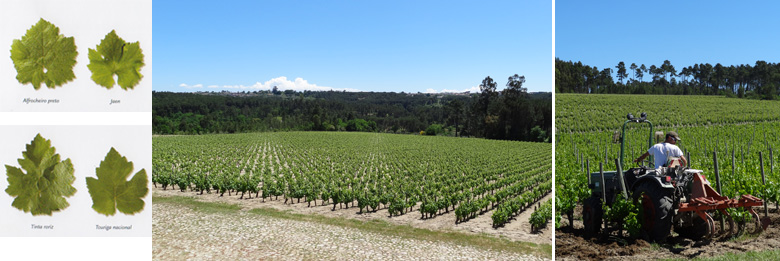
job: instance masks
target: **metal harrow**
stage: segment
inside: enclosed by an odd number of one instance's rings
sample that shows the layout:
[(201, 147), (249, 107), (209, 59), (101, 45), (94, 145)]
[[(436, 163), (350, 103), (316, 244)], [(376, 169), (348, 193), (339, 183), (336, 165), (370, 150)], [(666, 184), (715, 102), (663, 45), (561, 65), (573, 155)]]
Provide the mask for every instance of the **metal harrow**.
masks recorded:
[(727, 236), (733, 235), (735, 226), (733, 219), (725, 209), (732, 208), (746, 208), (751, 215), (755, 225), (753, 233), (760, 233), (767, 228), (770, 222), (769, 218), (761, 219), (758, 214), (752, 207), (757, 206), (763, 206), (763, 200), (751, 195), (743, 195), (738, 199), (732, 199), (722, 196), (714, 190), (704, 176), (700, 174), (694, 174), (693, 190), (690, 201), (680, 204), (678, 212), (688, 212), (693, 211), (703, 220), (707, 223), (707, 232), (705, 237), (709, 239), (715, 234), (715, 223), (708, 211), (718, 211), (726, 218), (729, 227), (725, 231)]

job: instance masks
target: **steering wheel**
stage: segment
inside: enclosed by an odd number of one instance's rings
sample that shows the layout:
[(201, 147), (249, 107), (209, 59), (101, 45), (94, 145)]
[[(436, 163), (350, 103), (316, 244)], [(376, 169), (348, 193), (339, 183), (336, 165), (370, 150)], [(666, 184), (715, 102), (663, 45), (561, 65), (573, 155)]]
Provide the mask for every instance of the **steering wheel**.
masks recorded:
[[(637, 166), (644, 168), (648, 166), (649, 166), (649, 159), (646, 158), (641, 161), (635, 161), (633, 162), (637, 164)], [(648, 164), (645, 164), (646, 163)]]

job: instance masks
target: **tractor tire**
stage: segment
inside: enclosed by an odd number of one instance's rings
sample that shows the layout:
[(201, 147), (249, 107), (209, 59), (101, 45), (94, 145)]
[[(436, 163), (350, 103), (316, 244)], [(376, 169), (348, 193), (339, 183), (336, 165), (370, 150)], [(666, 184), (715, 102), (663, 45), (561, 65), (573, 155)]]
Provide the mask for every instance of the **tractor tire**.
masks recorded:
[(602, 203), (601, 199), (594, 197), (590, 197), (584, 200), (582, 213), (584, 229), (585, 237), (589, 238), (599, 233), (602, 225), (603, 214)]
[(672, 217), (673, 215), (671, 193), (653, 182), (644, 182), (637, 187), (633, 193), (633, 199), (636, 204), (640, 204), (640, 211), (639, 216), (643, 237), (653, 242), (663, 242), (670, 233), (672, 224)]
[(692, 220), (693, 224), (690, 226), (680, 228), (678, 232), (681, 236), (688, 238), (695, 241), (701, 240), (703, 238), (708, 234), (709, 229), (708, 224), (697, 215), (693, 214)]

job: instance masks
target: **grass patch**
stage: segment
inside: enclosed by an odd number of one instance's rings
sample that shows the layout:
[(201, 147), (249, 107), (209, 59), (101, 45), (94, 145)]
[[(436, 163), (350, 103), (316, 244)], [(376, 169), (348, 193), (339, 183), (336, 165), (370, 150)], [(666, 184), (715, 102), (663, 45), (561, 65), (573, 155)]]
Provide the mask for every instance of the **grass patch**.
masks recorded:
[(193, 210), (208, 213), (234, 213), (240, 210), (242, 208), (236, 204), (219, 203), (207, 202), (196, 201), (193, 197), (175, 196), (168, 197), (158, 196), (153, 196), (153, 204), (173, 204), (181, 206), (189, 207)]
[(707, 260), (711, 261), (728, 260), (777, 260), (780, 255), (780, 250), (768, 250), (766, 251), (751, 251), (740, 253), (728, 253), (724, 255), (715, 257), (708, 258), (694, 259), (697, 260)]
[(664, 248), (663, 247), (657, 243), (656, 244), (655, 242), (650, 244), (650, 249), (654, 251), (660, 250)]
[[(765, 251), (752, 251), (736, 253), (726, 253), (726, 254), (714, 257), (696, 258), (692, 260), (709, 261), (721, 261), (744, 260), (756, 261), (771, 260), (778, 260), (778, 257), (780, 257), (780, 250), (767, 250)], [(689, 260), (687, 259), (666, 259), (669, 260)]]
[(745, 232), (744, 234), (738, 237), (734, 237), (727, 240), (731, 242), (736, 242), (749, 240), (758, 238), (759, 237), (761, 233), (757, 234), (754, 234), (749, 232)]
[[(439, 231), (417, 228), (407, 225), (397, 225), (381, 220), (364, 221), (337, 217), (328, 217), (316, 214), (300, 214), (268, 208), (258, 208), (247, 211), (250, 213), (269, 217), (317, 223), (364, 230), (365, 231), (412, 239), (447, 242), (467, 246), (471, 246), (486, 249), (533, 255), (552, 259), (552, 246), (548, 244), (537, 244), (526, 242), (518, 242), (483, 234), (470, 234), (452, 231)], [(232, 214), (241, 211), (241, 207), (235, 204), (208, 202), (201, 202), (192, 197), (174, 196), (153, 196), (153, 204), (172, 204), (190, 208), (199, 212)]]
[(269, 208), (257, 208), (249, 211), (250, 213), (277, 218), (289, 219), (359, 229), (366, 231), (387, 235), (420, 240), (440, 241), (449, 242), (466, 246), (473, 246), (493, 250), (535, 255), (548, 258), (552, 258), (552, 248), (550, 244), (537, 244), (526, 242), (518, 242), (483, 234), (469, 234), (453, 231), (439, 231), (417, 228), (407, 225), (396, 225), (383, 220), (376, 220), (364, 221), (352, 219), (335, 217), (330, 217), (314, 214), (300, 214)]

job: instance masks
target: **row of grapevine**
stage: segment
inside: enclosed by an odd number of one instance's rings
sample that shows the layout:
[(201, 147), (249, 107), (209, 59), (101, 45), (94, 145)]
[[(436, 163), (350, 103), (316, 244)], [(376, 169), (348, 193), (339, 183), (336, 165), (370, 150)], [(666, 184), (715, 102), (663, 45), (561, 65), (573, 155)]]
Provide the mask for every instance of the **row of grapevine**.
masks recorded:
[(532, 230), (537, 230), (544, 227), (547, 223), (552, 217), (552, 199), (550, 199), (541, 204), (541, 206), (532, 213), (529, 222), (532, 226)]
[(519, 196), (506, 201), (498, 207), (491, 217), (493, 222), (494, 227), (500, 226), (506, 223), (514, 216), (532, 206), (534, 202), (541, 200), (545, 195), (552, 191), (552, 182), (548, 181), (535, 187), (531, 190), (526, 192)]

